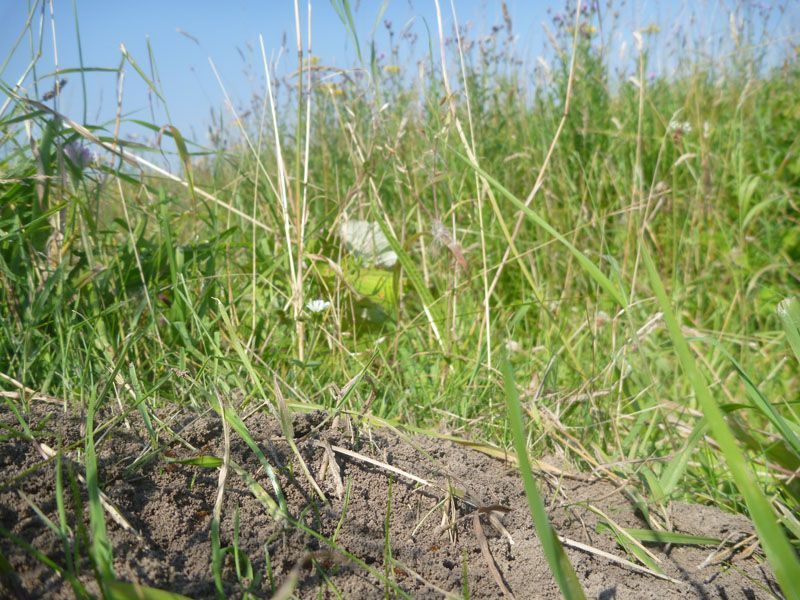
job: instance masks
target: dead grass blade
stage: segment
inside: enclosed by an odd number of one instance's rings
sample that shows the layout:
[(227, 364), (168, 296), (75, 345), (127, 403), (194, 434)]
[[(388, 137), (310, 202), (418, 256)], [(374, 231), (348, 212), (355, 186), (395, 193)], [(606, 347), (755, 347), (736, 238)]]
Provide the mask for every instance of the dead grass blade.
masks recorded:
[(727, 548), (718, 549), (711, 553), (701, 564), (696, 567), (696, 571), (700, 571), (709, 566), (723, 562), (730, 559), (738, 552), (745, 548), (744, 552), (749, 556), (755, 550), (751, 549), (758, 546), (757, 535), (752, 534), (733, 545)]
[(52, 396), (37, 393), (29, 394), (26, 392), (4, 391), (0, 391), (0, 397), (15, 400), (21, 400), (23, 399), (41, 402), (58, 406), (64, 406), (64, 401)]
[[(133, 166), (153, 172), (189, 189), (189, 183), (179, 177), (136, 155), (123, 150), (120, 146), (105, 142), (81, 125), (42, 103), (12, 93), (11, 95), (17, 100), (59, 118), (68, 126), (85, 139), (99, 146)], [(194, 192), (199, 196), (214, 203), (250, 223), (266, 231), (270, 231), (269, 227), (242, 211), (200, 188), (194, 186)]]
[(418, 573), (403, 563), (393, 558), (391, 560), (396, 569), (402, 570), (404, 572), (413, 577), (423, 585), (442, 595), (446, 600), (459, 600), (460, 596), (448, 591), (425, 579)]
[[(144, 540), (142, 534), (135, 529), (130, 523), (113, 504), (106, 494), (101, 490), (99, 490), (99, 498), (101, 504), (112, 520), (125, 530), (132, 533), (141, 540)], [(32, 441), (42, 457), (47, 460), (54, 459), (57, 455), (56, 451), (46, 444), (33, 440)], [(78, 471), (77, 476), (78, 480), (85, 485), (86, 481), (82, 474)]]
[[(434, 487), (442, 489), (442, 491), (446, 491), (446, 488), (441, 488), (435, 484), (415, 475), (393, 466), (339, 446), (329, 445), (331, 449), (335, 452), (372, 465), (396, 474), (402, 477), (420, 484), (426, 487)], [(315, 445), (325, 447), (322, 443), (317, 441)]]
[(515, 597), (506, 584), (496, 564), (480, 521), (480, 514), (476, 511), (473, 515), (473, 528), (479, 543), (482, 555), (493, 578), (502, 592), (505, 598), (514, 599)]
[(558, 536), (560, 541), (564, 546), (579, 550), (604, 558), (609, 561), (624, 567), (630, 570), (645, 574), (680, 585), (685, 587), (687, 584), (684, 582), (661, 573), (656, 572), (627, 560), (589, 545), (562, 536)]
[(327, 460), (327, 466), (330, 471), (331, 475), (334, 480), (335, 489), (335, 493), (338, 499), (340, 499), (344, 496), (345, 490), (341, 475), (341, 471), (337, 462), (336, 461), (334, 452), (330, 444), (327, 440), (323, 440), (322, 442)]
[(211, 526), (212, 558), (212, 570), (218, 597), (224, 598), (224, 591), (222, 579), (222, 571), (224, 555), (220, 545), (220, 533), (219, 533), (227, 474), (230, 466), (230, 434), (228, 422), (225, 416), (225, 408), (222, 398), (218, 396), (219, 412), (223, 429), (223, 462), (219, 472), (217, 493), (213, 511)]
[(294, 435), (293, 426), (291, 420), (291, 415), (281, 390), (277, 376), (275, 376), (273, 382), (273, 386), (275, 394), (281, 428), (285, 438), (297, 459), (300, 466), (305, 476), (312, 488), (324, 503), (328, 502), (327, 498), (313, 477), (294, 440)]

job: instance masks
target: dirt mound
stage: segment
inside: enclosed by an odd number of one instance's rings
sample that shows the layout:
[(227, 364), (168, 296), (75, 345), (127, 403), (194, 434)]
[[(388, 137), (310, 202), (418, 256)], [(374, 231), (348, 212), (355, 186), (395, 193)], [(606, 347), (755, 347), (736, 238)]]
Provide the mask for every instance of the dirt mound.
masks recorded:
[[(322, 412), (295, 417), (294, 428), (299, 448), (328, 502), (324, 504), (309, 485), (274, 419), (259, 413), (245, 419), (250, 432), (276, 470), (290, 515), (308, 530), (276, 521), (253, 493), (244, 470), (274, 498), (275, 490), (252, 450), (232, 430), (230, 457), (241, 470), (230, 469), (225, 489), (221, 538), (223, 546), (236, 544), (237, 552), (227, 552), (222, 574), (226, 597), (242, 597), (248, 590), (257, 597), (268, 597), (292, 576), (297, 576), (296, 597), (376, 598), (389, 596), (503, 598), (496, 574), (517, 598), (559, 598), (559, 592), (540, 549), (518, 474), (513, 466), (450, 442), (419, 437), (408, 439), (389, 429), (356, 427), (349, 419), (328, 420)], [(175, 461), (204, 455), (223, 456), (223, 435), (220, 417), (183, 412), (160, 416), (173, 432), (161, 431), (161, 451), (155, 454), (139, 417), (97, 432), (101, 489), (136, 531), (126, 531), (107, 516), (116, 577), (200, 598), (216, 596), (211, 564), (210, 526), (220, 470)], [(697, 569), (715, 548), (648, 546), (672, 581), (639, 572), (574, 547), (566, 550), (588, 595), (599, 598), (767, 598), (777, 589), (767, 567), (751, 557)], [(26, 439), (14, 414), (5, 406), (0, 411), (0, 520), (2, 527), (60, 565), (67, 565), (63, 542), (34, 511), (33, 505), (58, 524), (54, 487), (55, 461), (44, 461), (35, 444)], [(610, 534), (596, 531), (599, 516), (585, 507), (589, 502), (623, 527), (645, 527), (619, 489), (604, 481), (539, 474), (539, 483), (548, 503), (553, 524), (562, 536), (623, 558)], [(0, 577), (0, 595), (19, 597), (73, 597), (69, 582), (4, 536), (0, 536), (0, 551), (14, 571)], [(728, 539), (752, 534), (748, 520), (712, 508), (673, 503), (672, 520), (676, 531)], [(37, 441), (53, 448), (78, 443), (66, 455), (80, 460), (82, 418), (41, 404), (26, 417)], [(70, 555), (77, 558), (80, 581), (95, 591), (87, 548), (85, 486), (79, 483), (71, 493), (66, 465), (70, 463), (77, 478), (81, 465), (65, 462), (65, 504), (71, 532)], [(514, 544), (489, 521), (498, 516)], [(435, 484), (426, 486), (407, 477), (407, 473)], [(333, 453), (335, 461), (321, 469)], [(254, 579), (247, 573), (248, 558)]]

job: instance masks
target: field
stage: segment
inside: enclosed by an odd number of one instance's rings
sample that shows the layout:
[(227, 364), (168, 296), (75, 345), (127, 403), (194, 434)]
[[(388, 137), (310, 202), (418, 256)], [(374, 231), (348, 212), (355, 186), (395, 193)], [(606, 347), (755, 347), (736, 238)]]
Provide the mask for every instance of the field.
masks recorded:
[[(0, 595), (19, 597), (476, 597), (800, 597), (800, 129), (800, 38), (769, 39), (768, 24), (792, 5), (737, 4), (727, 35), (710, 57), (687, 43), (675, 50), (669, 74), (654, 73), (648, 61), (662, 23), (632, 31), (625, 65), (606, 44), (619, 29), (612, 5), (570, 3), (549, 22), (546, 59), (530, 66), (517, 55), (509, 13), (484, 37), (446, 29), (440, 16), (424, 41), (384, 23), (390, 45), (378, 53), (356, 31), (349, 2), (333, 1), (359, 59), (352, 69), (333, 69), (301, 43), (291, 72), (274, 73), (263, 43), (254, 53), (259, 85), (247, 107), (228, 103), (203, 144), (169, 123), (135, 122), (152, 139), (147, 143), (119, 136), (124, 113), (104, 124), (59, 111), (60, 73), (18, 83), (19, 73), (0, 74)], [(146, 81), (156, 102), (166, 103), (153, 67), (159, 59), (123, 54), (117, 71)], [(23, 36), (41, 39), (39, 3)], [(76, 88), (88, 66), (64, 71)]]

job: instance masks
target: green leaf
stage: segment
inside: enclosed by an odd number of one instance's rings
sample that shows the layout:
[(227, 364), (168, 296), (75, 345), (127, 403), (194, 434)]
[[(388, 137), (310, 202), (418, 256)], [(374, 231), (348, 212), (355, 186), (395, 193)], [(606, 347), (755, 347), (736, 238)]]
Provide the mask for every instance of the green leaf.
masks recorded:
[(111, 597), (117, 600), (189, 600), (187, 596), (150, 587), (136, 583), (114, 582), (109, 587), (111, 593)]
[(523, 416), (512, 368), (507, 356), (503, 356), (501, 363), (509, 423), (512, 432), (514, 447), (517, 457), (530, 511), (545, 555), (563, 596), (569, 600), (586, 598), (573, 568), (558, 538), (549, 521), (543, 500), (536, 485), (527, 452), (525, 429), (523, 422)]
[(220, 457), (205, 455), (195, 457), (182, 459), (166, 459), (166, 463), (196, 466), (204, 468), (218, 468), (222, 466), (223, 461)]
[(96, 452), (94, 438), (94, 419), (98, 397), (91, 397), (89, 403), (86, 420), (85, 449), (85, 461), (86, 479), (91, 535), (91, 543), (90, 552), (99, 574), (101, 586), (105, 589), (115, 581), (112, 547), (107, 535), (104, 511), (100, 498)]
[(618, 304), (623, 308), (627, 307), (625, 293), (610, 281), (594, 263), (590, 260), (567, 239), (534, 210), (528, 207), (498, 181), (477, 165), (464, 156), (456, 152), (455, 154), (483, 177), (489, 183), (516, 206), (527, 218), (539, 226), (566, 247), (582, 267), (599, 286), (611, 295)]
[(643, 243), (641, 250), (651, 285), (663, 313), (669, 334), (683, 370), (690, 382), (713, 435), (720, 447), (721, 452), (738, 488), (746, 503), (763, 549), (785, 596), (794, 600), (800, 600), (800, 588), (796, 584), (796, 574), (800, 572), (800, 561), (788, 540), (776, 514), (756, 482), (755, 477), (725, 420), (723, 413), (713, 398), (707, 382), (700, 372), (679, 324), (647, 247)]
[(663, 471), (660, 478), (660, 485), (665, 497), (669, 498), (675, 490), (679, 481), (683, 477), (693, 450), (699, 440), (701, 439), (707, 428), (705, 420), (701, 420), (693, 429), (683, 449), (677, 452), (670, 462), (668, 462)]
[(438, 324), (445, 322), (442, 314), (440, 305), (436, 304), (429, 290), (425, 285), (423, 280), (412, 259), (399, 242), (384, 219), (376, 202), (373, 197), (374, 216), (382, 231), (398, 258), (399, 262), (411, 281), (412, 285), (422, 300), (424, 312), (436, 338), (442, 348), (444, 348), (444, 344), (440, 334)]
[(701, 536), (672, 532), (658, 531), (647, 529), (625, 528), (623, 531), (638, 541), (663, 544), (690, 545), (711, 545), (715, 546), (720, 544), (722, 540), (717, 538)]
[(368, 298), (388, 308), (396, 307), (397, 303), (397, 294), (394, 277), (393, 273), (383, 269), (369, 268), (361, 268), (351, 273), (347, 273), (348, 278), (348, 282), (359, 294)]
[(777, 313), (783, 325), (787, 339), (798, 361), (800, 361), (800, 303), (797, 298), (787, 298), (780, 302), (777, 307)]
[(363, 63), (363, 59), (352, 11), (348, 0), (331, 0), (331, 5), (344, 25), (349, 35), (355, 46), (359, 62)]
[(656, 573), (663, 575), (663, 571), (656, 561), (639, 545), (634, 542), (627, 534), (627, 530), (616, 526), (608, 521), (602, 520), (598, 522), (597, 531), (601, 532), (605, 531), (610, 533), (616, 541), (629, 555), (634, 557), (641, 563), (649, 569)]

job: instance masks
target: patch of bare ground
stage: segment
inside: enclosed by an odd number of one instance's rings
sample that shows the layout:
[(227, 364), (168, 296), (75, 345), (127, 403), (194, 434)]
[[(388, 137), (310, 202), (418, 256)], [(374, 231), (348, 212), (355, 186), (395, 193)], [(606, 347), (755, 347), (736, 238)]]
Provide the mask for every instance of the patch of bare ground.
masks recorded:
[[(225, 596), (240, 597), (248, 590), (257, 597), (270, 597), (293, 572), (297, 575), (297, 597), (334, 597), (334, 589), (346, 598), (376, 598), (385, 596), (503, 598), (497, 579), (517, 598), (556, 598), (560, 596), (540, 547), (515, 466), (451, 442), (417, 436), (408, 439), (389, 429), (358, 427), (350, 418), (327, 419), (323, 412), (294, 417), (297, 445), (329, 502), (324, 504), (310, 487), (272, 416), (256, 413), (245, 420), (249, 431), (276, 468), (290, 515), (363, 562), (359, 564), (300, 528), (276, 521), (253, 494), (241, 474), (231, 470), (226, 482), (221, 530), (223, 546), (232, 544), (238, 517), (238, 550), (249, 558), (257, 575), (254, 581), (242, 581), (236, 574), (234, 553), (227, 554), (223, 570)], [(107, 516), (117, 578), (201, 598), (216, 596), (211, 566), (210, 523), (218, 486), (218, 470), (173, 462), (201, 455), (223, 456), (221, 420), (216, 414), (173, 413), (160, 415), (172, 431), (161, 430), (160, 451), (152, 454), (149, 436), (137, 415), (99, 432), (100, 487), (136, 532), (126, 530)], [(647, 545), (669, 579), (660, 579), (589, 551), (568, 547), (568, 554), (589, 598), (769, 598), (778, 592), (768, 567), (754, 553), (706, 564), (713, 547)], [(23, 435), (15, 415), (6, 407), (0, 409), (0, 520), (2, 527), (60, 565), (67, 565), (63, 542), (32, 509), (34, 505), (57, 524), (55, 461), (44, 461), (39, 447)], [(645, 527), (644, 522), (615, 484), (585, 476), (574, 477), (536, 473), (559, 535), (622, 559), (626, 557), (609, 534), (596, 529), (600, 517), (587, 507), (588, 502), (623, 527)], [(0, 537), (0, 551), (14, 570), (0, 577), (0, 596), (72, 598), (71, 585), (7, 537)], [(52, 448), (74, 446), (66, 455), (64, 480), (68, 482), (67, 465), (79, 475), (84, 417), (39, 403), (25, 416), (37, 442)], [(674, 502), (669, 512), (674, 531), (738, 541), (753, 533), (748, 520), (709, 507)], [(65, 500), (72, 536), (71, 555), (87, 557), (85, 485), (77, 483), (79, 500), (67, 489)], [(274, 498), (273, 487), (254, 454), (233, 431), (230, 459), (254, 477)], [(80, 579), (91, 590), (97, 590), (87, 559), (79, 559)], [(406, 476), (408, 473), (433, 485), (424, 485)], [(502, 523), (501, 530), (490, 522), (497, 517)]]

